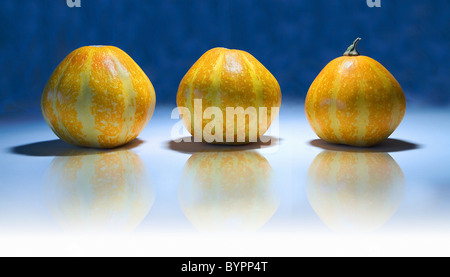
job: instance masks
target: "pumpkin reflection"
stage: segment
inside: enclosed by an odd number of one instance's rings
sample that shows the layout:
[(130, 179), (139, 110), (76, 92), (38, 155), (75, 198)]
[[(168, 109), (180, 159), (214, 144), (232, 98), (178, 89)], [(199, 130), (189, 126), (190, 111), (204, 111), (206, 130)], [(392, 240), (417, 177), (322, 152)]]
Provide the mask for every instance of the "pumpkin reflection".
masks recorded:
[(199, 231), (212, 232), (255, 231), (262, 227), (272, 216), (277, 209), (279, 202), (272, 181), (272, 168), (266, 159), (255, 151), (243, 152), (234, 152), (210, 152), (196, 153), (190, 157), (185, 166), (184, 173), (178, 191), (178, 196), (181, 207), (185, 215)]
[(373, 231), (386, 223), (395, 212), (400, 204), (404, 193), (404, 176), (402, 170), (391, 156), (386, 153), (364, 153), (346, 152), (324, 151), (318, 155), (311, 165), (308, 173), (307, 188), (307, 193), (310, 204), (318, 215), (327, 226), (336, 231)]
[(138, 155), (130, 151), (100, 152), (96, 151), (83, 152), (77, 151), (63, 157), (58, 157), (53, 160), (46, 177), (46, 193), (52, 212), (59, 223), (64, 227), (71, 229), (94, 230), (130, 231), (136, 228), (150, 211), (155, 198), (154, 190), (147, 178), (144, 165)]

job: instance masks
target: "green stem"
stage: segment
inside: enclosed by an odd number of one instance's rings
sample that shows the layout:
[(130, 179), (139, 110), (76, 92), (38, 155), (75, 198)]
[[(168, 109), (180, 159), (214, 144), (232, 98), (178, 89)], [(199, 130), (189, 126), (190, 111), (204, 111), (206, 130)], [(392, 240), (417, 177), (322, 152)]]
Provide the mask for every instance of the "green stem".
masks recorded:
[(361, 39), (362, 38), (357, 38), (350, 47), (349, 46), (347, 50), (344, 54), (344, 56), (358, 56), (360, 55), (358, 51), (357, 50), (357, 45)]

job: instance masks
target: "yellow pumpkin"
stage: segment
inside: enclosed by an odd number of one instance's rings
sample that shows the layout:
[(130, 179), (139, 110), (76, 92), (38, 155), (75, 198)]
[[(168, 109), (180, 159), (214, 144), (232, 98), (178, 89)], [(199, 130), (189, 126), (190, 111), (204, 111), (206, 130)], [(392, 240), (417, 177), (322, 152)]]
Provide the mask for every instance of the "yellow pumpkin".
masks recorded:
[(272, 180), (272, 168), (266, 159), (255, 151), (232, 151), (228, 152), (199, 152), (192, 155), (186, 163), (183, 175), (178, 190), (178, 198), (183, 212), (190, 221), (199, 231), (210, 232), (217, 232), (256, 231), (270, 219), (277, 209), (279, 201)]
[(391, 218), (401, 203), (404, 193), (405, 180), (402, 170), (391, 156), (386, 153), (367, 153), (324, 151), (318, 155), (311, 165), (308, 173), (307, 186), (307, 194), (309, 202), (322, 221), (331, 229), (337, 231), (372, 231), (380, 227)]
[(144, 164), (137, 154), (128, 150), (108, 152), (93, 151), (89, 152), (75, 151), (69, 151), (63, 156), (54, 158), (46, 174), (44, 187), (46, 197), (52, 212), (57, 220), (64, 228), (91, 231), (101, 230), (114, 231), (131, 231), (139, 225), (149, 212), (155, 199), (154, 189), (147, 175)]
[[(189, 70), (180, 83), (177, 95), (177, 107), (188, 109), (190, 116), (182, 116), (183, 123), (196, 140), (221, 144), (239, 144), (257, 141), (268, 129), (278, 114), (281, 103), (281, 91), (278, 83), (274, 76), (255, 58), (250, 54), (244, 51), (221, 48), (215, 48), (206, 52)], [(247, 112), (248, 118), (244, 118), (245, 124), (239, 124), (231, 112), (227, 113), (227, 108), (235, 109), (240, 108)], [(223, 120), (211, 128), (211, 121), (219, 119), (217, 114), (213, 120), (207, 111), (212, 108), (216, 108), (223, 116)], [(196, 100), (201, 100), (201, 106), (196, 110)], [(250, 116), (250, 111), (255, 111), (256, 116)]]
[(101, 148), (113, 148), (127, 143), (135, 139), (148, 123), (153, 113), (155, 105), (155, 92), (151, 82), (139, 66), (124, 51), (112, 46), (86, 46), (78, 49), (69, 54), (54, 71), (45, 88), (41, 100), (41, 110), (47, 123), (58, 137), (69, 143), (82, 146)]
[(406, 105), (405, 96), (400, 85), (388, 70), (372, 58), (360, 55), (355, 48), (360, 39), (357, 39), (342, 56), (332, 61), (324, 68), (311, 85), (305, 101), (305, 110), (308, 121), (315, 132), (320, 138), (328, 142), (362, 147), (376, 145), (390, 136), (401, 122), (404, 116)]

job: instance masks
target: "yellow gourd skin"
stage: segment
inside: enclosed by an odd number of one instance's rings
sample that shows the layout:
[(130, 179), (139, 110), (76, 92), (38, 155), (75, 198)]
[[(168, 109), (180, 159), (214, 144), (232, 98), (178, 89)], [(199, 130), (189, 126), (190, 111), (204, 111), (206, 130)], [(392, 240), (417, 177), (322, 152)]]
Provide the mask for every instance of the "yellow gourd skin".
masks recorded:
[[(405, 96), (401, 87), (389, 71), (378, 62), (368, 57), (354, 54), (340, 57), (332, 61), (324, 68), (311, 85), (305, 101), (305, 110), (306, 116), (314, 132), (322, 139), (331, 143), (365, 147), (372, 146), (380, 143), (390, 136), (400, 124), (405, 114), (406, 104)], [(354, 50), (356, 50), (357, 39), (354, 44)]]
[(155, 91), (148, 77), (129, 55), (118, 48), (111, 46), (87, 46), (78, 49), (69, 54), (54, 71), (43, 92), (41, 100), (41, 110), (47, 123), (58, 137), (67, 142), (75, 145), (98, 148), (112, 148), (120, 146), (134, 140), (148, 123), (153, 113), (155, 105)]
[(213, 142), (219, 144), (238, 144), (237, 136), (240, 131), (245, 133), (244, 143), (250, 143), (248, 125), (246, 123), (246, 130), (234, 129), (234, 142), (226, 141), (226, 129), (231, 123), (226, 118), (226, 107), (234, 108), (241, 107), (245, 110), (249, 107), (254, 107), (261, 121), (259, 107), (267, 108), (267, 123), (265, 127), (258, 126), (257, 134), (258, 138), (266, 132), (277, 115), (281, 104), (281, 89), (275, 77), (255, 58), (245, 51), (228, 49), (219, 47), (210, 50), (203, 54), (195, 64), (188, 71), (180, 83), (177, 95), (177, 106), (189, 109), (191, 116), (190, 120), (182, 116), (183, 122), (186, 128), (192, 135), (201, 133), (211, 120), (203, 118), (202, 124), (192, 124), (194, 116), (194, 102), (196, 98), (202, 100), (202, 114), (210, 107), (218, 107), (224, 116), (223, 121), (223, 142)]

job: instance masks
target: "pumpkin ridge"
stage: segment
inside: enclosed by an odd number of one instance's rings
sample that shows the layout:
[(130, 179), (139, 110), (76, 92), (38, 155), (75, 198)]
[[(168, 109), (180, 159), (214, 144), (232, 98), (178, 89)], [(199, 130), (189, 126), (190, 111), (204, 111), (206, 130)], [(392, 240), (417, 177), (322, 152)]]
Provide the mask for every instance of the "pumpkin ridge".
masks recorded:
[[(336, 78), (335, 81), (336, 82), (333, 87), (333, 90), (331, 94), (332, 99), (330, 104), (328, 108), (328, 112), (330, 120), (330, 127), (333, 132), (334, 135), (338, 141), (342, 142), (343, 140), (342, 135), (340, 131), (340, 126), (341, 124), (339, 118), (338, 120), (337, 111), (338, 111), (337, 104), (338, 98), (341, 92), (342, 87), (341, 85), (342, 81), (343, 81), (341, 76), (338, 77), (340, 78)], [(340, 62), (337, 68), (338, 74), (341, 72), (344, 63)]]
[[(242, 51), (240, 54), (243, 59), (247, 64), (250, 71), (250, 75), (252, 79), (252, 90), (255, 94), (256, 104), (258, 106), (255, 106), (257, 114), (257, 120), (259, 120), (257, 127), (257, 134), (258, 136), (262, 136), (267, 130), (260, 130), (261, 115), (259, 109), (260, 107), (264, 107), (263, 102), (262, 95), (263, 89), (261, 80), (258, 77), (256, 73), (256, 65), (252, 62), (251, 62), (247, 56), (246, 52)], [(271, 110), (271, 107), (268, 107), (266, 111), (271, 112), (269, 109)], [(267, 122), (263, 126), (268, 126)], [(266, 118), (266, 122), (267, 120), (269, 118)], [(267, 117), (269, 116), (267, 113)]]
[[(358, 120), (357, 124), (358, 128), (357, 133), (357, 139), (356, 143), (359, 145), (363, 145), (364, 143), (363, 139), (367, 133), (367, 127), (369, 123), (370, 114), (370, 110), (366, 109), (364, 97), (365, 92), (367, 89), (367, 84), (364, 79), (363, 81), (365, 82), (360, 82), (360, 86), (357, 94), (358, 94), (357, 106), (358, 116)], [(358, 77), (361, 77), (360, 73)]]
[[(129, 94), (124, 96), (125, 105), (125, 109), (122, 115), (122, 121), (125, 126), (121, 128), (120, 134), (118, 134), (119, 140), (130, 140), (134, 138), (136, 127), (141, 125), (141, 119), (136, 120), (138, 92), (136, 90), (131, 80), (130, 73), (123, 71), (123, 66), (121, 62), (111, 50), (112, 49), (108, 49), (111, 58), (117, 69), (118, 77), (122, 84), (123, 88), (122, 94)], [(132, 94), (130, 98), (130, 94)]]
[(214, 72), (210, 75), (211, 82), (212, 84), (210, 89), (206, 96), (208, 99), (208, 96), (214, 98), (217, 104), (217, 106), (221, 107), (223, 103), (222, 95), (220, 93), (216, 93), (212, 95), (211, 96), (212, 92), (221, 92), (220, 88), (221, 86), (222, 81), (220, 69), (222, 67), (225, 60), (225, 53), (221, 52), (220, 52), (218, 56), (216, 57), (216, 61), (212, 71)]
[[(371, 69), (376, 73), (378, 80), (381, 80), (383, 87), (383, 93), (377, 97), (385, 97), (383, 94), (388, 91), (389, 91), (393, 88), (390, 82), (386, 78), (390, 77), (385, 73), (383, 68), (377, 61), (368, 63)], [(394, 131), (391, 126), (395, 120), (394, 114), (398, 103), (391, 102), (393, 97), (389, 97), (390, 101), (387, 105), (383, 105), (387, 103), (381, 103), (384, 104), (379, 107), (385, 109), (387, 114), (389, 114), (387, 119), (384, 115), (384, 123), (386, 126), (386, 122), (389, 126), (387, 132), (382, 139), (383, 140), (390, 136)], [(371, 137), (376, 136), (381, 132), (379, 127), (381, 123), (377, 122), (377, 129), (375, 127)], [(389, 106), (389, 111), (385, 108)], [(371, 60), (373, 59), (368, 58)]]
[(89, 54), (85, 64), (80, 72), (80, 92), (78, 96), (75, 104), (75, 108), (77, 112), (77, 117), (80, 122), (83, 122), (83, 128), (82, 132), (85, 138), (94, 143), (96, 147), (100, 147), (100, 144), (98, 142), (98, 137), (100, 134), (95, 127), (94, 115), (92, 111), (92, 91), (89, 85), (89, 78), (91, 71), (93, 51), (89, 51)]
[(198, 77), (199, 72), (200, 73), (204, 63), (205, 63), (207, 59), (211, 54), (211, 52), (204, 57), (204, 58), (197, 61), (194, 65), (198, 64), (197, 65), (194, 69), (194, 71), (192, 75), (189, 80), (186, 80), (188, 84), (189, 87), (188, 92), (188, 97), (186, 97), (186, 99), (185, 103), (181, 103), (181, 106), (185, 106), (187, 108), (191, 111), (191, 125), (189, 126), (192, 134), (194, 133), (194, 121), (193, 123), (194, 117), (194, 106), (195, 108), (194, 101), (195, 100), (194, 85)]
[[(72, 72), (67, 72), (68, 68), (72, 66), (73, 59), (83, 55), (89, 56), (90, 52), (89, 48), (82, 48), (82, 51), (74, 54), (70, 61), (61, 73), (57, 84), (55, 87), (55, 97), (54, 104), (56, 108), (59, 128), (62, 133), (61, 135), (65, 138), (70, 142), (74, 144), (83, 146), (86, 142), (80, 129), (75, 127), (75, 120), (78, 126), (78, 127), (82, 127), (82, 122), (77, 119), (78, 113), (75, 106), (76, 103), (72, 103), (68, 106), (67, 103), (60, 103), (59, 99), (57, 96), (61, 85), (61, 81), (65, 78), (69, 78), (75, 74)], [(77, 92), (76, 100), (81, 93), (81, 78), (78, 74), (78, 76), (80, 83), (76, 85), (78, 85), (78, 90), (73, 90)], [(69, 122), (71, 127), (73, 127), (73, 130), (69, 130), (64, 122)], [(71, 114), (66, 110), (71, 106), (72, 112)], [(71, 89), (73, 89), (73, 82), (70, 86)], [(68, 95), (63, 95), (63, 97), (68, 97)], [(73, 70), (77, 70), (80, 68), (76, 68)], [(64, 105), (64, 109), (60, 108)]]
[[(58, 81), (55, 84), (53, 88), (50, 87), (51, 90), (53, 95), (51, 98), (50, 105), (51, 103), (53, 114), (54, 112), (54, 122), (50, 122), (50, 125), (57, 130), (58, 137), (59, 137), (64, 140), (67, 140), (73, 143), (75, 142), (72, 137), (67, 135), (67, 131), (63, 126), (62, 122), (60, 122), (57, 118), (61, 117), (60, 116), (59, 111), (56, 106), (57, 98), (57, 91), (60, 83), (65, 72), (70, 65), (72, 61), (76, 55), (76, 53), (72, 53), (71, 57), (69, 59), (62, 70), (61, 71), (58, 77)], [(56, 73), (57, 69), (55, 69)], [(50, 79), (49, 82), (51, 82)]]

